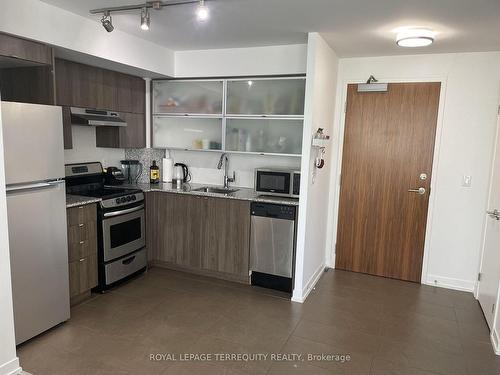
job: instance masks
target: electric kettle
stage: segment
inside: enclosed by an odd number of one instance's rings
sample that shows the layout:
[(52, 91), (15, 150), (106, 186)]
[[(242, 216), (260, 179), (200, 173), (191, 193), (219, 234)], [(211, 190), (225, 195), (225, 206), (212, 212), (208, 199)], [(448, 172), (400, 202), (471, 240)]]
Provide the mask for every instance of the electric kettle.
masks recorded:
[(175, 163), (174, 166), (174, 174), (173, 174), (175, 179), (178, 180), (180, 179), (183, 183), (189, 182), (191, 180), (191, 176), (189, 172), (189, 169), (187, 165), (182, 163)]

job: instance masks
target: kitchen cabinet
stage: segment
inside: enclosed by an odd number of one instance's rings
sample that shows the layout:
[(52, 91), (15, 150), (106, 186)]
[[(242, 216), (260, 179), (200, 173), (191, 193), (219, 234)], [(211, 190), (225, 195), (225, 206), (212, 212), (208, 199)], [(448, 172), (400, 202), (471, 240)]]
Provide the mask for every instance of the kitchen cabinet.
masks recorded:
[(155, 238), (148, 241), (148, 252), (151, 256), (154, 263), (168, 267), (230, 280), (248, 283), (249, 261), (250, 215), (250, 203), (246, 201), (193, 195), (157, 192), (149, 192), (147, 196), (147, 231), (150, 236), (154, 234)]
[(281, 78), (277, 79), (265, 79), (227, 80), (227, 100), (226, 115), (265, 116), (303, 116), (305, 99), (305, 78)]
[(91, 66), (60, 59), (55, 59), (56, 103), (67, 109), (68, 115), (63, 117), (64, 123), (65, 145), (66, 149), (72, 148), (71, 129), (71, 118), (69, 114), (69, 107), (77, 107), (116, 111), (127, 121), (127, 127), (96, 127), (96, 146), (112, 148), (143, 148), (146, 144), (145, 97), (145, 83), (142, 78)]
[(143, 79), (138, 77), (70, 61), (59, 59), (55, 59), (55, 68), (57, 101), (57, 105), (70, 106), (133, 113), (145, 113), (145, 83)]
[(127, 123), (127, 127), (116, 127), (102, 126), (96, 127), (96, 147), (119, 148), (146, 148), (145, 118), (145, 114), (135, 113), (126, 113), (122, 112), (121, 115)]
[(52, 48), (47, 45), (13, 36), (1, 33), (0, 34), (0, 56), (3, 56), (15, 59), (19, 59), (28, 62), (47, 65), (52, 65)]
[(90, 295), (90, 290), (95, 287), (98, 283), (97, 246), (97, 217), (96, 204), (91, 204), (67, 209), (68, 257), (70, 296), (71, 305), (75, 305)]
[(223, 80), (198, 80), (194, 81), (176, 80), (168, 81), (154, 81), (153, 86), (154, 105), (153, 110), (154, 114), (194, 115), (222, 115), (223, 103)]
[(214, 118), (173, 117), (154, 116), (153, 123), (153, 147), (198, 150), (205, 149), (218, 150), (222, 150), (222, 119)]
[(53, 66), (53, 51), (51, 47), (40, 43), (0, 33), (0, 89), (3, 101), (22, 102), (26, 103), (39, 104), (54, 105), (55, 101)]
[(152, 131), (153, 147), (200, 151), (223, 151), (228, 152), (294, 156), (300, 156), (302, 151), (303, 124), (305, 93), (305, 77), (278, 77), (274, 78), (246, 78), (214, 80), (153, 80), (153, 112)]

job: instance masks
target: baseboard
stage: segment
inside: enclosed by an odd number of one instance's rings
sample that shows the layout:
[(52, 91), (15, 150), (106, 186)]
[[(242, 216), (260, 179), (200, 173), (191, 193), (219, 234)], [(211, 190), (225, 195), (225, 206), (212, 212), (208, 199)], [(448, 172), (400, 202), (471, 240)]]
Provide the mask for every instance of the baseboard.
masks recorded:
[(22, 369), (19, 364), (19, 359), (20, 358), (16, 357), (11, 360), (1, 365), (0, 366), (0, 375), (17, 375), (21, 373)]
[(490, 338), (492, 343), (495, 354), (500, 356), (500, 335), (495, 328), (491, 332)]
[(313, 274), (303, 289), (299, 291), (294, 290), (291, 300), (294, 302), (304, 303), (307, 298), (307, 297), (316, 284), (319, 280), (325, 268), (325, 264), (321, 264)]
[(473, 293), (475, 288), (476, 282), (474, 281), (466, 280), (451, 278), (443, 277), (429, 274), (425, 283), (427, 285), (439, 287), (456, 290), (469, 292)]

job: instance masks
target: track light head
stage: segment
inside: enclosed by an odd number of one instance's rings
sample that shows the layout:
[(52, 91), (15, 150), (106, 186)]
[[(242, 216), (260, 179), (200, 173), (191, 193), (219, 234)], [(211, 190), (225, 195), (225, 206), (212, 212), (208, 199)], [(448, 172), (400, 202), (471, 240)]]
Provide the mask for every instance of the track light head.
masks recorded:
[(197, 11), (197, 17), (199, 21), (204, 21), (208, 20), (209, 16), (209, 10), (207, 6), (206, 8), (205, 2), (204, 0), (200, 0)]
[(150, 14), (148, 9), (149, 8), (143, 7), (141, 11), (141, 29), (146, 31), (150, 29)]
[(101, 20), (102, 25), (104, 28), (108, 33), (112, 32), (114, 29), (114, 27), (112, 23), (112, 19), (110, 14), (109, 12), (105, 12)]

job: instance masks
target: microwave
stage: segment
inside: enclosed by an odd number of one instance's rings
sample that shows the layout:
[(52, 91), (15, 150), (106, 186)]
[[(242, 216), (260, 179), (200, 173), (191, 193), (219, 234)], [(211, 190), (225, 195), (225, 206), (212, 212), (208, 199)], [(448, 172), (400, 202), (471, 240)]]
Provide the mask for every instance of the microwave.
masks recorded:
[(255, 169), (255, 191), (263, 195), (269, 195), (287, 197), (298, 198), (300, 193), (300, 171), (279, 169)]

